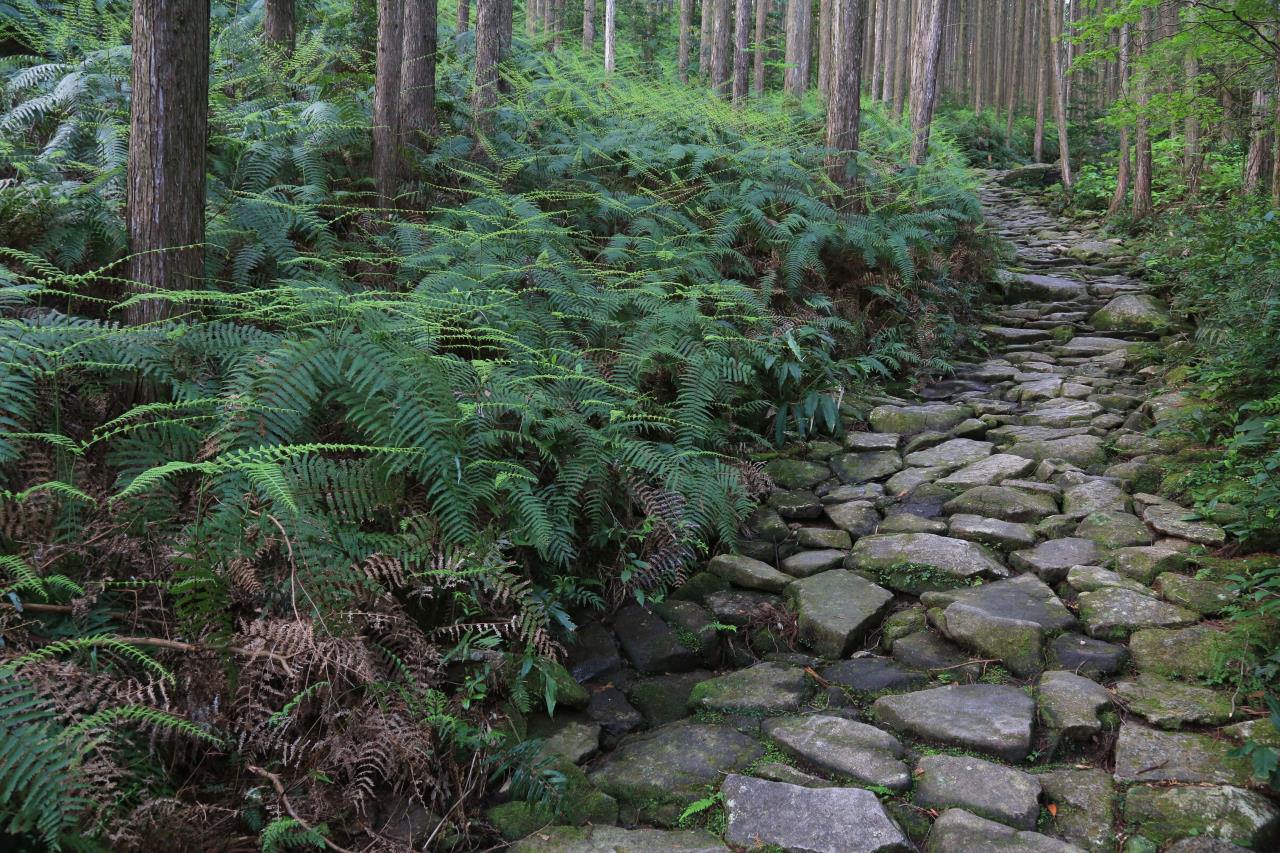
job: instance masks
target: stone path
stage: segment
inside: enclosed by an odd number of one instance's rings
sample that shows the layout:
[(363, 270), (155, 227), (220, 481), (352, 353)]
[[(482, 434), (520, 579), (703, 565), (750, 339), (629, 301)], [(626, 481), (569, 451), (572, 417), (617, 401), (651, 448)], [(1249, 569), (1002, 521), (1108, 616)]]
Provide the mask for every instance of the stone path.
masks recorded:
[[(1280, 809), (1268, 793), (1254, 788), (1244, 761), (1227, 755), (1249, 725), (1231, 696), (1204, 685), (1219, 629), (1209, 620), (1231, 601), (1228, 588), (1191, 575), (1194, 548), (1223, 544), (1224, 532), (1154, 494), (1161, 472), (1145, 460), (1154, 447), (1145, 431), (1179, 405), (1130, 364), (1129, 347), (1157, 337), (1171, 322), (1162, 302), (1130, 274), (1124, 247), (1072, 229), (995, 176), (982, 195), (991, 225), (1016, 246), (1016, 258), (998, 280), (1007, 298), (984, 330), (990, 356), (923, 390), (919, 401), (887, 400), (840, 443), (818, 440), (767, 467), (779, 489), (756, 515), (738, 554), (718, 556), (669, 601), (646, 609), (634, 606), (580, 631), (568, 668), (587, 689), (560, 691), (571, 711), (531, 723), (570, 778), (570, 826), (553, 827), (522, 803), (496, 806), (492, 819), (524, 851), (715, 850), (766, 846), (803, 851), (1210, 851), (1278, 849)], [(679, 828), (686, 806), (714, 795), (725, 819), (708, 831)]]

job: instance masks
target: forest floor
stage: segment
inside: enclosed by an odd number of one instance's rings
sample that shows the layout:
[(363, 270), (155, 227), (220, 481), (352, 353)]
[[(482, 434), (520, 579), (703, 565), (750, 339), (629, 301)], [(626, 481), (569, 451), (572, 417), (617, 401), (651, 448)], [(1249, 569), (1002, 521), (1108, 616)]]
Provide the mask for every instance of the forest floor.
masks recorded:
[[(708, 850), (765, 845), (817, 851), (928, 850), (1235, 850), (1210, 838), (1265, 850), (1280, 830), (1280, 807), (1252, 784), (1246, 760), (1227, 755), (1257, 722), (1236, 695), (1210, 687), (1221, 613), (1233, 593), (1195, 558), (1224, 542), (1224, 531), (1153, 493), (1160, 479), (1148, 430), (1177, 411), (1179, 396), (1159, 392), (1155, 371), (1138, 369), (1134, 355), (1168, 319), (1164, 304), (1132, 271), (1124, 246), (1063, 222), (994, 172), (982, 195), (990, 226), (1016, 247), (1016, 259), (999, 276), (1005, 299), (983, 331), (988, 356), (923, 389), (918, 401), (889, 401), (872, 411), (867, 430), (846, 433), (842, 443), (816, 441), (767, 466), (777, 486), (736, 555), (718, 556), (669, 601), (646, 609), (633, 605), (580, 631), (568, 665), (587, 690), (562, 700), (576, 708), (530, 724), (551, 748), (586, 771), (570, 771), (570, 813), (587, 826), (539, 827), (514, 848), (521, 851), (608, 850)], [(493, 823), (513, 839), (534, 828), (522, 803), (492, 808)]]

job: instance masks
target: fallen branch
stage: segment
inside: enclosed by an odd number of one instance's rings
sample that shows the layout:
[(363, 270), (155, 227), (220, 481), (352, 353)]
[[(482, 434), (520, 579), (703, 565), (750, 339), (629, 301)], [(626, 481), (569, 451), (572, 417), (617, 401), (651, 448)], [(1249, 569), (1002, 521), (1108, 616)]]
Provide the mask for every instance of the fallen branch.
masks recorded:
[[(247, 770), (268, 780), (279, 797), (282, 806), (288, 814), (294, 820), (308, 832), (315, 832), (312, 826), (299, 815), (293, 807), (287, 796), (282, 782), (278, 776), (262, 768), (249, 764)], [(315, 833), (321, 837), (327, 847), (335, 853), (355, 853), (335, 844), (321, 834)]]

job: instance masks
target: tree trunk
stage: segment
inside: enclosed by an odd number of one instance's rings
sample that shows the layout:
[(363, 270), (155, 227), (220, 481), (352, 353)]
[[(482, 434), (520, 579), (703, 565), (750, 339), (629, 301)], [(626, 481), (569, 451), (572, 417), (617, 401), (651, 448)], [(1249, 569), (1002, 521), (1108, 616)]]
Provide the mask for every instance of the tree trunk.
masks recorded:
[(986, 64), (983, 54), (984, 33), (987, 17), (984, 13), (986, 5), (980, 0), (976, 0), (975, 21), (972, 48), (971, 77), (973, 110), (975, 114), (981, 114), (983, 106), (984, 73)]
[(817, 88), (824, 97), (829, 97), (830, 69), (833, 24), (832, 17), (833, 11), (832, 6), (833, 0), (818, 0), (818, 14), (817, 51), (818, 55)]
[(884, 23), (885, 29), (885, 39), (880, 97), (881, 103), (888, 104), (892, 102), (894, 79), (894, 72), (896, 68), (896, 54), (899, 49), (898, 42), (898, 26), (897, 3), (902, 0), (888, 0)]
[(564, 0), (551, 0), (551, 5), (550, 26), (553, 33), (552, 51), (557, 51), (562, 47), (563, 43)]
[[(1133, 214), (1134, 220), (1141, 220), (1150, 216), (1153, 211), (1152, 186), (1153, 159), (1148, 114), (1151, 82), (1149, 69), (1140, 65), (1134, 77), (1137, 113), (1136, 128), (1135, 132)], [(1136, 55), (1145, 56), (1150, 46), (1153, 33), (1153, 15), (1150, 8), (1145, 8), (1142, 12), (1135, 45), (1131, 50)]]
[(402, 148), (413, 147), (426, 150), (435, 125), (435, 87), (437, 40), (437, 0), (404, 0), (402, 73), (399, 110), (401, 141)]
[[(210, 0), (134, 0), (132, 20), (133, 54), (131, 120), (127, 176), (127, 222), (129, 242), (128, 274), (138, 292), (202, 288), (205, 202), (205, 168), (208, 133), (209, 37)], [(146, 299), (127, 308), (125, 321), (134, 325), (168, 319), (174, 312), (170, 302)]]
[[(1188, 197), (1195, 198), (1198, 194), (1200, 180), (1201, 160), (1200, 122), (1197, 110), (1199, 64), (1194, 42), (1188, 46), (1184, 64), (1185, 89), (1188, 102), (1188, 111), (1184, 124), (1184, 154), (1183, 169)], [(1195, 8), (1188, 8), (1188, 23), (1194, 25)]]
[(264, 7), (264, 35), (268, 42), (291, 53), (295, 43), (295, 0), (265, 0)]
[(616, 59), (616, 0), (606, 0), (605, 11), (604, 58), (606, 72), (611, 74), (615, 71)]
[(828, 173), (833, 181), (851, 191), (857, 187), (857, 172), (851, 169), (859, 145), (860, 100), (864, 15), (864, 0), (832, 0), (834, 21), (837, 38), (833, 45), (833, 82), (827, 117), (826, 145), (830, 152), (827, 164)]
[(701, 8), (701, 14), (699, 44), (699, 75), (704, 81), (709, 79), (714, 9), (715, 0), (700, 0)]
[[(1118, 158), (1117, 186), (1108, 210), (1109, 217), (1118, 215), (1126, 208), (1130, 179), (1130, 131), (1127, 123), (1121, 129)], [(1123, 92), (1127, 95), (1127, 91), (1130, 72), (1130, 26), (1126, 24), (1121, 27), (1119, 37), (1119, 81)]]
[(937, 87), (938, 62), (946, 9), (946, 0), (922, 0), (921, 14), (917, 24), (919, 34), (913, 59), (912, 83), (910, 99), (911, 110), (910, 114), (913, 137), (910, 163), (921, 166), (927, 159), (930, 133)]
[(766, 55), (767, 28), (770, 0), (755, 0), (756, 17), (755, 21), (754, 72), (754, 92), (757, 97), (763, 97), (765, 89), (766, 76), (766, 67), (765, 63)]
[(711, 85), (716, 94), (723, 96), (729, 93), (729, 84), (731, 73), (731, 12), (733, 8), (730, 4), (731, 0), (714, 0), (712, 28), (713, 27), (710, 65)]
[(456, 34), (459, 35), (468, 31), (470, 24), (470, 0), (458, 0), (456, 22)]
[(1242, 193), (1247, 196), (1258, 193), (1265, 188), (1265, 177), (1269, 171), (1269, 159), (1273, 136), (1271, 117), (1270, 92), (1265, 88), (1258, 88), (1253, 92), (1250, 128), (1250, 140), (1242, 185)]
[(690, 54), (691, 27), (692, 23), (693, 0), (680, 0), (678, 63), (678, 72), (681, 82), (687, 83), (689, 78), (688, 73)]
[(584, 0), (582, 31), (582, 49), (584, 53), (594, 53), (596, 0)]
[(1069, 195), (1073, 185), (1068, 138), (1067, 111), (1067, 78), (1066, 69), (1063, 63), (1063, 10), (1058, 0), (1049, 0), (1052, 70), (1054, 82), (1054, 108), (1061, 163), (1062, 184)]
[(874, 36), (872, 43), (872, 50), (873, 54), (870, 92), (872, 99), (883, 100), (882, 95), (884, 72), (886, 37), (885, 33), (887, 8), (892, 0), (878, 0), (875, 11)]
[(502, 4), (511, 0), (477, 0), (475, 77), (472, 98), (473, 119), (477, 136), (487, 136), (492, 134), (494, 127), (494, 113), (497, 101), (499, 72), (502, 44), (501, 30), (503, 19)]
[(789, 0), (786, 39), (786, 49), (785, 58), (786, 68), (784, 86), (786, 93), (797, 98), (803, 97), (808, 86), (810, 74), (811, 18), (811, 5), (803, 0)]
[(747, 98), (750, 56), (749, 52), (751, 20), (751, 0), (735, 0), (732, 98), (735, 105), (742, 105)]
[(899, 7), (897, 46), (893, 95), (893, 113), (896, 119), (902, 117), (908, 83), (907, 76), (909, 72), (908, 60), (911, 54), (911, 12), (912, 0), (900, 0)]
[(377, 0), (378, 25), (373, 116), (373, 171), (380, 204), (385, 207), (393, 206), (399, 182), (399, 145), (400, 141), (399, 104), (403, 63), (403, 0)]

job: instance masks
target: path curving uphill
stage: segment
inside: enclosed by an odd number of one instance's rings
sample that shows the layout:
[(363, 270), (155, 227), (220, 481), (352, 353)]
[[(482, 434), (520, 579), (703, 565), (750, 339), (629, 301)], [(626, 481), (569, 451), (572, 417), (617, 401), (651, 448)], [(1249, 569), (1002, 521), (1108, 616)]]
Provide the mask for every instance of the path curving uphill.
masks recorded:
[[(1155, 447), (1146, 432), (1182, 404), (1133, 364), (1130, 349), (1158, 338), (1172, 323), (1162, 300), (1133, 275), (1124, 246), (1067, 225), (994, 172), (982, 195), (990, 225), (1016, 247), (1016, 258), (998, 278), (1004, 301), (984, 328), (988, 355), (908, 401), (887, 401), (870, 413), (868, 427), (768, 464), (778, 489), (756, 515), (738, 554), (717, 556), (669, 601), (646, 609), (629, 605), (606, 624), (584, 625), (569, 656), (569, 671), (587, 690), (560, 697), (573, 710), (531, 722), (569, 779), (564, 825), (552, 826), (522, 803), (496, 806), (489, 815), (519, 851), (712, 850), (761, 848), (810, 851), (1189, 851), (1274, 850), (1280, 843), (1280, 812), (1274, 794), (1254, 786), (1246, 761), (1229, 754), (1253, 725), (1229, 695), (1206, 685), (1219, 632), (1213, 620), (1232, 600), (1228, 587), (1193, 576), (1195, 550), (1223, 545), (1224, 531), (1155, 494), (1161, 471), (1146, 460)], [(681, 829), (681, 814), (700, 800), (693, 823), (711, 816), (706, 829)]]

